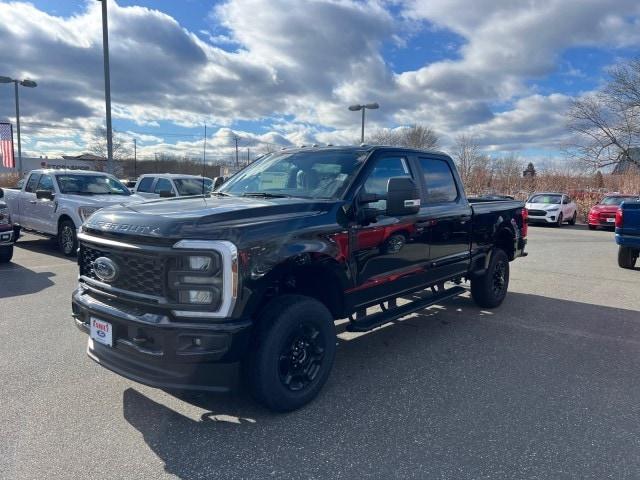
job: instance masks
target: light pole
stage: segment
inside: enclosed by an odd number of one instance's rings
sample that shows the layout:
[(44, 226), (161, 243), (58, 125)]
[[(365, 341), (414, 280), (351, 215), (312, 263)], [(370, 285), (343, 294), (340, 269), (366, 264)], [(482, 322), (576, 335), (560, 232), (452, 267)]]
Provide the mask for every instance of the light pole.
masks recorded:
[(349, 111), (357, 111), (362, 110), (362, 116), (361, 137), (361, 143), (364, 143), (364, 139), (365, 117), (365, 109), (379, 109), (379, 103), (371, 103), (369, 104), (357, 105), (353, 105), (349, 106)]
[(106, 118), (107, 140), (107, 169), (108, 173), (114, 173), (113, 156), (112, 133), (111, 106), (110, 79), (109, 56), (108, 33), (107, 8), (107, 0), (99, 0), (102, 4), (102, 19), (103, 41), (104, 79), (105, 77), (105, 100)]
[(21, 141), (20, 124), (19, 101), (19, 92), (18, 85), (30, 88), (34, 88), (37, 86), (37, 82), (27, 79), (19, 80), (4, 76), (0, 76), (0, 83), (14, 83), (15, 91), (16, 126), (18, 146), (18, 170), (21, 177), (22, 173)]

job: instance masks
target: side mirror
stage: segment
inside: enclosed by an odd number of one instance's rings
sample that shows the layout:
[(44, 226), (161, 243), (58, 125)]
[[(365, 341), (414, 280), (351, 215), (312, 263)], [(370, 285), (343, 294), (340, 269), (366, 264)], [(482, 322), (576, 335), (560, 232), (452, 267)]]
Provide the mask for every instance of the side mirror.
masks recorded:
[(0, 199), (4, 197), (4, 192), (2, 188), (0, 188)]
[(48, 200), (50, 201), (54, 199), (55, 195), (54, 193), (48, 190), (37, 190), (36, 193), (36, 198), (39, 200)]
[(162, 190), (159, 192), (159, 196), (162, 198), (167, 198), (174, 197), (175, 195), (172, 191), (168, 190)]
[(420, 193), (415, 183), (411, 178), (403, 177), (394, 177), (389, 179), (387, 187), (387, 216), (403, 216), (417, 214), (420, 209)]
[(212, 190), (215, 190), (223, 184), (225, 180), (224, 177), (216, 177), (214, 180), (212, 187)]

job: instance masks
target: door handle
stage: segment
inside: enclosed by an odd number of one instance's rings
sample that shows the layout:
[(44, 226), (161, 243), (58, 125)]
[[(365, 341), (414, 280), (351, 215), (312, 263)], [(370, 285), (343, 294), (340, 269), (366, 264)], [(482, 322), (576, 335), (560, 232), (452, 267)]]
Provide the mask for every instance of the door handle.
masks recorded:
[(472, 219), (473, 218), (469, 215), (464, 215), (460, 217), (460, 222), (463, 223), (463, 224)]
[(38, 202), (35, 200), (30, 200), (29, 203), (31, 204), (35, 204)]
[(435, 219), (428, 219), (430, 220), (419, 221), (415, 223), (416, 227), (421, 228), (434, 226), (437, 224), (437, 220)]

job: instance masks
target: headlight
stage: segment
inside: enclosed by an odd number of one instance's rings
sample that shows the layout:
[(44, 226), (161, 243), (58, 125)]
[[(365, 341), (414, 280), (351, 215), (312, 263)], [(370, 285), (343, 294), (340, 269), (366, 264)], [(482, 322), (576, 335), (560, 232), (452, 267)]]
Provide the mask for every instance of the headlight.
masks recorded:
[(213, 304), (218, 302), (220, 294), (218, 288), (213, 288), (205, 290), (196, 289), (180, 290), (178, 297), (179, 303), (184, 304), (192, 304), (196, 305)]
[(100, 207), (86, 206), (82, 206), (84, 207), (80, 207), (79, 206), (78, 213), (82, 221), (83, 222), (84, 222), (94, 213), (98, 210), (100, 209)]
[(559, 209), (559, 207), (552, 207), (545, 210), (548, 212), (558, 211)]
[(0, 208), (0, 224), (9, 224), (11, 223), (11, 219), (8, 208)]

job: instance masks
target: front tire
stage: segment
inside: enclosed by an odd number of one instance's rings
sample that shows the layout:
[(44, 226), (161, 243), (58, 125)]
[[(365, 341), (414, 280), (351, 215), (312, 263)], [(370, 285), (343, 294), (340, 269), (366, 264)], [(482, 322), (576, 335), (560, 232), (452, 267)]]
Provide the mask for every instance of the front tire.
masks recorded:
[(76, 254), (77, 250), (77, 236), (75, 224), (70, 220), (63, 220), (60, 224), (57, 237), (59, 250), (64, 256), (72, 256)]
[(13, 251), (14, 249), (12, 244), (11, 246), (5, 247), (0, 247), (0, 263), (6, 263), (10, 262), (13, 256)]
[(329, 376), (334, 360), (336, 348), (336, 334), (332, 315), (323, 304), (312, 298), (299, 295), (283, 295), (272, 300), (262, 312), (259, 319), (259, 325), (250, 359), (245, 366), (245, 376), (252, 396), (269, 409), (279, 412), (285, 412), (297, 409), (308, 403), (316, 397)]
[(559, 215), (556, 223), (555, 226), (559, 228), (562, 227), (563, 221), (563, 215), (561, 212)]
[(597, 226), (595, 225), (589, 224), (588, 227), (589, 230), (596, 230), (597, 228)]
[(638, 250), (628, 247), (623, 246), (619, 246), (618, 259), (618, 265), (622, 268), (629, 269), (633, 269), (637, 260), (639, 252)]
[(471, 294), (474, 301), (478, 306), (485, 308), (494, 308), (500, 305), (506, 296), (508, 290), (509, 276), (509, 260), (505, 251), (501, 249), (497, 248), (492, 253), (488, 268), (482, 276), (475, 277), (471, 279)]

